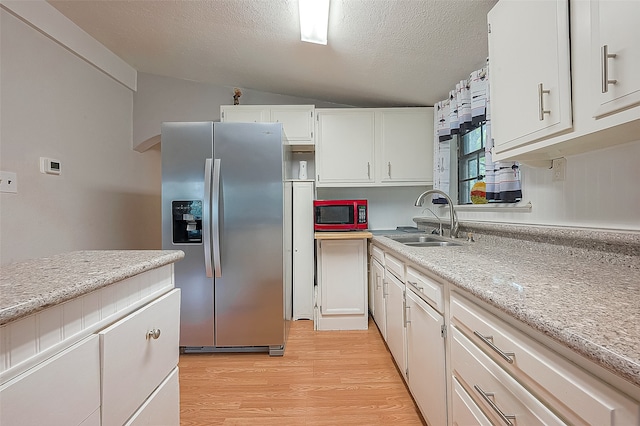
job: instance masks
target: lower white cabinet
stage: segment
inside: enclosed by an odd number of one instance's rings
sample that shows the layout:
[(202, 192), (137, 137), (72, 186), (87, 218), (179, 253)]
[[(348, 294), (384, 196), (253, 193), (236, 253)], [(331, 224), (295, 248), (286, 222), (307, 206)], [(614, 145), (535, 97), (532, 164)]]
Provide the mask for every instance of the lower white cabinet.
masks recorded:
[(34, 367), (23, 374), (0, 386), (0, 424), (4, 426), (77, 425), (88, 425), (99, 424), (88, 420), (95, 419), (95, 412), (99, 414), (100, 404), (100, 371), (99, 340), (97, 335), (92, 335)]
[(99, 333), (102, 364), (102, 426), (123, 425), (146, 400), (166, 376), (177, 366), (179, 355), (179, 325), (180, 295), (179, 290), (174, 290), (131, 314)]
[(372, 257), (371, 262), (370, 278), (373, 291), (373, 318), (379, 330), (385, 341), (387, 340), (386, 325), (386, 284), (384, 280), (384, 269), (382, 265), (379, 261)]
[(467, 426), (472, 425), (489, 426), (493, 425), (455, 377), (453, 377), (452, 380), (452, 420), (451, 424), (455, 426)]
[(129, 420), (125, 426), (142, 426), (165, 425), (180, 425), (179, 392), (178, 367), (175, 367), (166, 379), (157, 388), (134, 415)]
[(446, 401), (445, 345), (442, 331), (444, 324), (444, 317), (436, 311), (411, 290), (407, 287), (406, 294), (406, 335), (407, 357), (407, 377), (410, 390), (423, 416), (429, 425), (446, 425), (447, 416)]
[(405, 286), (401, 281), (387, 270), (385, 273), (385, 279), (387, 286), (386, 315), (386, 325), (387, 345), (401, 372), (406, 381), (406, 354), (405, 331), (405, 302), (404, 298)]
[(319, 312), (315, 324), (317, 330), (340, 330), (355, 329), (362, 330), (368, 328), (367, 289), (367, 238), (358, 238), (356, 239), (321, 239), (317, 241), (317, 260)]

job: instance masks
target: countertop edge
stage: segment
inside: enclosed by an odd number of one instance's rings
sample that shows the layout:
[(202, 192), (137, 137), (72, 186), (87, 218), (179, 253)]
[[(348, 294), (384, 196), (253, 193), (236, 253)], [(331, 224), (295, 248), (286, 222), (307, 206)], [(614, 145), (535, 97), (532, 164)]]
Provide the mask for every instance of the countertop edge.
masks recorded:
[[(68, 301), (123, 280), (151, 270), (156, 269), (181, 260), (186, 255), (180, 250), (160, 250), (152, 251), (110, 250), (108, 251), (82, 251), (67, 253), (58, 256), (65, 256), (69, 257), (86, 255), (97, 256), (105, 256), (116, 253), (143, 253), (148, 254), (149, 258), (129, 264), (120, 264), (119, 268), (110, 270), (101, 274), (80, 280), (68, 285), (54, 288), (44, 293), (35, 293), (12, 305), (0, 308), (0, 326), (39, 312), (45, 309)], [(36, 264), (41, 259), (33, 259), (28, 261), (2, 266), (16, 267)], [(3, 287), (7, 285), (7, 279), (3, 275), (2, 280)]]

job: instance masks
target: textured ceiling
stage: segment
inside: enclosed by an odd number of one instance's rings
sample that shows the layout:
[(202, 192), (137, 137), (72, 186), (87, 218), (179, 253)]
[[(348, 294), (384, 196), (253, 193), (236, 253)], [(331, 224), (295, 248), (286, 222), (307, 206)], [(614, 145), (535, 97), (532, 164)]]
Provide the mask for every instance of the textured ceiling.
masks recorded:
[(110, 0), (60, 1), (48, 0), (53, 6), (140, 72), (358, 106), (399, 106), (432, 105), (446, 96), (455, 83), (484, 64), (487, 54), (486, 14), (498, 0), (331, 0), (328, 46), (300, 42), (297, 0), (161, 0)]

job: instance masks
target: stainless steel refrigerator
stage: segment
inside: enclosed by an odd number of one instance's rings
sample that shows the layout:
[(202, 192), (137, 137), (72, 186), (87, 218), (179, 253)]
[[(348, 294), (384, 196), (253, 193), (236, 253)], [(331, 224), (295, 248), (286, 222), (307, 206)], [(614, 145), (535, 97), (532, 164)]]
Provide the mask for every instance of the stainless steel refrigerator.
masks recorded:
[(291, 290), (286, 288), (284, 273), (283, 223), (284, 215), (282, 130), (278, 123), (166, 122), (162, 124), (161, 142), (162, 164), (162, 243), (164, 249), (179, 249), (185, 251), (186, 257), (175, 265), (175, 284), (182, 290), (180, 344), (182, 352), (253, 351), (268, 351), (272, 355), (283, 355), (291, 307)]

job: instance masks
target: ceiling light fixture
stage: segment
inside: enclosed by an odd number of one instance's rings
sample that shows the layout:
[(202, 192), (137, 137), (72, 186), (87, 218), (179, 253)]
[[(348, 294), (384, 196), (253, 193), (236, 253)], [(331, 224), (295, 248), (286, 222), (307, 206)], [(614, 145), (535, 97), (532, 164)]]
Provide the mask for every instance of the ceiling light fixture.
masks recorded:
[(330, 0), (298, 0), (299, 8), (300, 25), (301, 35), (301, 41), (325, 45), (327, 44), (328, 23), (329, 15), (329, 4)]

